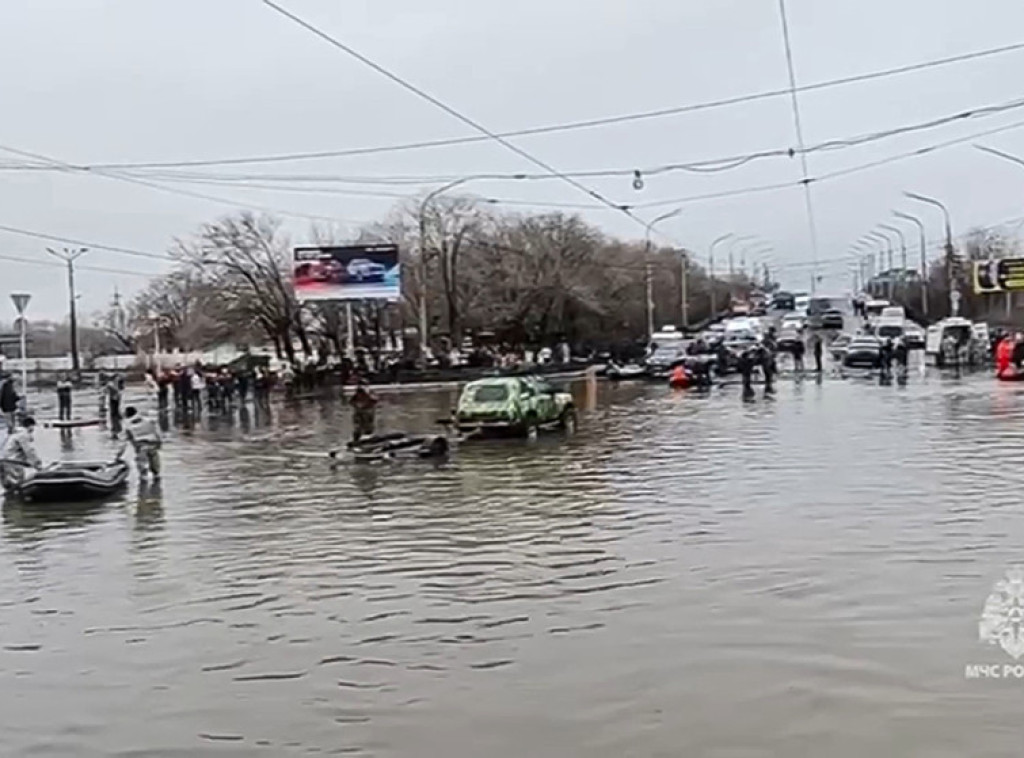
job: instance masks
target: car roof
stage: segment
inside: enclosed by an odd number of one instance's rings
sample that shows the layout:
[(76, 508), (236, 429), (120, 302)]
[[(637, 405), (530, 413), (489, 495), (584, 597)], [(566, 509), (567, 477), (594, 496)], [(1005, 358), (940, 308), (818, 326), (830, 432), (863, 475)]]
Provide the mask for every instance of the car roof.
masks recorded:
[(513, 386), (521, 380), (532, 378), (533, 377), (509, 377), (491, 377), (479, 379), (470, 382), (465, 385), (466, 389), (482, 387), (483, 386)]

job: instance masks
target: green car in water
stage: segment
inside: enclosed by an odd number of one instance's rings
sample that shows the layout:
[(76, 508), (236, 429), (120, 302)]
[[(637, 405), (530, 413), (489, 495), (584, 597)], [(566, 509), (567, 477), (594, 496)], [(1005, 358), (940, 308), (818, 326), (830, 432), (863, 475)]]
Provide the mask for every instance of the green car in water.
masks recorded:
[(531, 437), (542, 427), (558, 427), (574, 432), (576, 425), (576, 411), (572, 394), (558, 390), (541, 377), (496, 377), (469, 382), (462, 391), (455, 414), (455, 422), (460, 434), (489, 433)]

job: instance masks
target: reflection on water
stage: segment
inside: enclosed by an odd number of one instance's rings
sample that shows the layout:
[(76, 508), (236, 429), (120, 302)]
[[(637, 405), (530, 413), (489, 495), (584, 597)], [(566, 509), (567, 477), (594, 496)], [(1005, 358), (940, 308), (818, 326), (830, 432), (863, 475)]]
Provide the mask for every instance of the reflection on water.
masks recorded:
[[(878, 386), (877, 381), (782, 381), (774, 398), (741, 403), (739, 386), (700, 396), (644, 385), (602, 386), (600, 402), (575, 435), (464, 446), (448, 463), (331, 467), (323, 453), (349, 438), (347, 410), (337, 402), (286, 405), (171, 431), (164, 450), (165, 480), (90, 509), (57, 510), (5, 505), (0, 550), (1, 755), (271, 755), (344, 754), (375, 756), (732, 756), (831, 755), (1005, 756), (1018, 753), (1017, 701), (1002, 682), (965, 681), (965, 664), (1001, 661), (1001, 652), (978, 644), (976, 622), (991, 585), (1020, 554), (1024, 524), (1014, 497), (1024, 417), (1024, 393), (986, 380), (912, 376), (908, 386)], [(452, 395), (384, 399), (378, 426), (431, 432), (452, 407)], [(101, 458), (120, 445), (101, 430), (39, 434), (46, 454)]]

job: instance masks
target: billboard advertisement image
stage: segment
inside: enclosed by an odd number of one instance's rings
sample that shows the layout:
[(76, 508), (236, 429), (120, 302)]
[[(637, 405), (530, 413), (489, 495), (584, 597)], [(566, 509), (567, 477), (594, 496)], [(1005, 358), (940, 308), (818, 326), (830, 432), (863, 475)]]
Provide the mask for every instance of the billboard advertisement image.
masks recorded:
[(400, 298), (400, 271), (398, 246), (391, 244), (365, 244), (363, 245), (299, 247), (294, 249), (293, 280), (296, 296), (300, 302), (315, 301), (379, 299), (394, 301)]

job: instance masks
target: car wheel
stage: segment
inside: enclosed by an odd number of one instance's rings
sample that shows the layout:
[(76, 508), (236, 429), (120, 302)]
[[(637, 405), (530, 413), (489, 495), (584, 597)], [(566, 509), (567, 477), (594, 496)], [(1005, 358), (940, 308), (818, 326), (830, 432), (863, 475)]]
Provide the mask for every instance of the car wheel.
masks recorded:
[(569, 434), (574, 434), (577, 429), (577, 414), (575, 408), (569, 406), (562, 413), (559, 420), (560, 428)]

